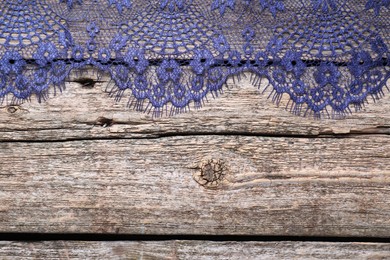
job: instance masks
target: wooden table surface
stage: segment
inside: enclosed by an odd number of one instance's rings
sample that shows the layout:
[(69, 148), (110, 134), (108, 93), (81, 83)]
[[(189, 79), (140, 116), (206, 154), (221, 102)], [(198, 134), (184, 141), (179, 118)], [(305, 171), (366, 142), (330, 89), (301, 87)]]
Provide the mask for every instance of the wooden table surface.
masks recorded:
[[(361, 111), (340, 119), (317, 119), (293, 115), (282, 106), (276, 106), (244, 77), (239, 83), (230, 81), (224, 93), (217, 99), (210, 98), (203, 108), (170, 117), (155, 118), (150, 114), (137, 112), (126, 107), (126, 98), (117, 104), (105, 91), (110, 79), (105, 75), (94, 86), (83, 87), (74, 74), (66, 85), (66, 90), (41, 104), (34, 100), (19, 106), (1, 106), (0, 114), (0, 259), (250, 259), (256, 258), (273, 259), (307, 258), (312, 259), (390, 259), (390, 98), (386, 97), (375, 103), (371, 102)], [(96, 74), (82, 75), (95, 81)]]

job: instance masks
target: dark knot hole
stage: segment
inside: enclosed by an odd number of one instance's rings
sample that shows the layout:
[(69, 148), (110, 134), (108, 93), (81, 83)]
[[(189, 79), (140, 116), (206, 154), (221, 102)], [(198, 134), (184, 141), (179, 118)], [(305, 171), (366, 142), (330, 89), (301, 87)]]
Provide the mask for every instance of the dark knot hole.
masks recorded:
[(78, 83), (84, 88), (93, 88), (95, 86), (96, 82), (95, 80), (88, 78), (82, 78), (74, 81)]

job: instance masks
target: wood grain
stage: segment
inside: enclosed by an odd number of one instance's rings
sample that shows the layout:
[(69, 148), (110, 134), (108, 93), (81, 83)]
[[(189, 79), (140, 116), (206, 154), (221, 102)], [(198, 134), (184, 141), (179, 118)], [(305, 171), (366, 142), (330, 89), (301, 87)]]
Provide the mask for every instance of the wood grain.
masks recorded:
[(335, 243), (313, 242), (223, 242), (201, 241), (178, 241), (144, 242), (94, 242), (80, 241), (26, 242), (20, 242), (6, 241), (0, 242), (0, 255), (1, 259), (29, 258), (38, 259), (157, 259), (193, 259), (196, 255), (196, 259), (300, 259), (388, 259), (390, 256), (390, 244), (364, 243)]
[[(5, 232), (79, 233), (145, 234), (187, 234), (313, 236), (347, 236), (390, 237), (390, 137), (380, 135), (349, 138), (296, 138), (241, 136), (205, 136), (166, 137), (151, 139), (99, 140), (45, 142), (0, 142), (0, 231)], [(213, 183), (203, 182), (219, 161), (223, 166), (224, 176)], [(212, 167), (206, 167), (211, 160)]]
[[(239, 81), (230, 79), (224, 91), (215, 101), (211, 95), (203, 108), (171, 117), (154, 118), (151, 114), (136, 112), (126, 106), (129, 94), (118, 103), (108, 96), (107, 91), (113, 84), (107, 74), (98, 76), (93, 71), (73, 72), (63, 92), (41, 104), (34, 100), (25, 104), (0, 107), (0, 232), (109, 234), (184, 235), (234, 235), (331, 237), (367, 237), (390, 238), (390, 108), (390, 97), (385, 97), (376, 103), (372, 102), (360, 111), (341, 120), (294, 116), (285, 109), (288, 103), (284, 99), (278, 108), (267, 99), (269, 92), (252, 85), (248, 74)], [(321, 259), (390, 259), (390, 243), (272, 242), (175, 241), (50, 241), (32, 242), (0, 241), (0, 259), (30, 258), (55, 259), (194, 259), (242, 259), (285, 259), (298, 258)], [(76, 23), (73, 30), (82, 32), (85, 28)], [(82, 86), (83, 79), (93, 84)], [(80, 33), (80, 40), (86, 34)]]
[(97, 80), (97, 76), (90, 73), (85, 75), (73, 75), (64, 92), (40, 104), (33, 100), (29, 103), (11, 107), (5, 106), (0, 107), (0, 141), (17, 140), (62, 140), (112, 138), (151, 138), (168, 135), (209, 134), (238, 134), (292, 136), (312, 136), (342, 134), (390, 134), (390, 100), (387, 96), (376, 103), (371, 102), (361, 111), (347, 116), (344, 120), (328, 119), (317, 120), (309, 116), (303, 117), (294, 115), (284, 109), (283, 103), (278, 107), (267, 99), (267, 93), (261, 94), (257, 88), (250, 84), (249, 78), (244, 78), (238, 83), (230, 80), (224, 93), (215, 100), (209, 96), (209, 101), (203, 108), (171, 117), (156, 118), (147, 113), (138, 112), (126, 107), (128, 96), (118, 104), (103, 91), (112, 84), (107, 76), (103, 76), (94, 88), (84, 88), (75, 80), (86, 77)]

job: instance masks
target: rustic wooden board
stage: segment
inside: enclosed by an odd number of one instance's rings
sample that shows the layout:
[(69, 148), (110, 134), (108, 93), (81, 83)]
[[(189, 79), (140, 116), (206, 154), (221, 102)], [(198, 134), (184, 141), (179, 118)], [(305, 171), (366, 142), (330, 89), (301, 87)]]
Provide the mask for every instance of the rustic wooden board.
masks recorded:
[(390, 256), (390, 244), (366, 243), (337, 243), (311, 242), (223, 242), (201, 241), (178, 241), (144, 242), (90, 242), (82, 241), (20, 242), (6, 241), (0, 242), (0, 255), (1, 259), (29, 258), (40, 259), (194, 259), (194, 255), (198, 259), (388, 259)]
[[(309, 138), (237, 136), (206, 136), (163, 137), (154, 139), (139, 139), (41, 142), (0, 142), (0, 230), (4, 232), (150, 234), (284, 235), (289, 236), (347, 236), (390, 237), (390, 137), (382, 135), (347, 138)], [(220, 178), (213, 182), (214, 173)]]
[[(360, 112), (339, 120), (295, 116), (284, 110), (285, 101), (278, 107), (267, 100), (268, 92), (263, 94), (244, 77), (240, 82), (230, 80), (224, 92), (215, 100), (211, 97), (202, 109), (171, 117), (157, 118), (126, 108), (127, 97), (117, 104), (104, 89), (113, 85), (107, 74), (99, 78), (91, 70), (82, 75), (72, 74), (64, 92), (42, 104), (35, 101), (17, 106), (0, 106), (0, 232), (56, 233), (176, 235), (230, 235), (346, 237), (390, 238), (390, 136), (390, 100), (387, 96), (375, 104), (372, 102)], [(314, 259), (390, 259), (390, 244), (375, 243), (264, 242), (158, 241), (97, 242), (64, 241), (28, 242), (0, 241), (0, 259), (31, 258), (55, 259), (84, 258), (99, 259), (103, 258), (178, 259), (209, 259), (219, 258), (240, 259), (264, 258), (273, 259), (309, 258)], [(98, 82), (82, 87), (90, 79)]]
[(278, 107), (267, 99), (267, 93), (261, 94), (257, 88), (250, 84), (249, 77), (235, 84), (231, 79), (228, 86), (223, 94), (214, 101), (211, 96), (203, 108), (171, 117), (155, 118), (150, 114), (138, 112), (126, 107), (128, 95), (121, 102), (117, 103), (104, 92), (110, 80), (104, 75), (94, 88), (83, 88), (80, 84), (73, 82), (85, 78), (95, 79), (98, 77), (90, 72), (82, 76), (73, 75), (64, 92), (40, 104), (35, 101), (14, 107), (4, 106), (0, 107), (0, 140), (58, 140), (104, 138), (155, 137), (167, 135), (200, 134), (240, 134), (285, 136), (298, 135), (307, 135), (314, 136), (326, 134), (390, 134), (390, 99), (387, 95), (377, 103), (371, 102), (361, 111), (348, 116), (344, 120), (328, 119), (317, 120), (311, 117), (304, 117), (296, 116), (285, 110), (283, 104)]

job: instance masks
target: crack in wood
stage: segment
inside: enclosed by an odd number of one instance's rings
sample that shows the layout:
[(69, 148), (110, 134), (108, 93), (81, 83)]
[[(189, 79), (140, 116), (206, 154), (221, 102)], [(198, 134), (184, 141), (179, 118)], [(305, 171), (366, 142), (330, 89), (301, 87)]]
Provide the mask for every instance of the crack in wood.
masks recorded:
[[(58, 143), (69, 142), (92, 141), (122, 140), (147, 140), (164, 139), (186, 137), (222, 136), (241, 137), (251, 137), (279, 139), (283, 138), (290, 139), (301, 139), (305, 140), (326, 139), (354, 139), (363, 137), (384, 136), (388, 136), (390, 134), (381, 132), (375, 133), (362, 133), (340, 134), (330, 134), (308, 135), (278, 135), (266, 134), (226, 132), (216, 133), (169, 133), (165, 134), (151, 133), (127, 133), (133, 136), (95, 136), (80, 138), (47, 139), (33, 139), (29, 140), (7, 139), (0, 140), (0, 143)], [(100, 126), (103, 128), (107, 128), (116, 124), (116, 122), (109, 119), (98, 119), (93, 126)], [(38, 129), (39, 131), (48, 131), (61, 129), (65, 128), (54, 128), (50, 129)], [(13, 130), (8, 132), (16, 131), (21, 132), (26, 131), (31, 132), (37, 129), (32, 129), (28, 130)]]

